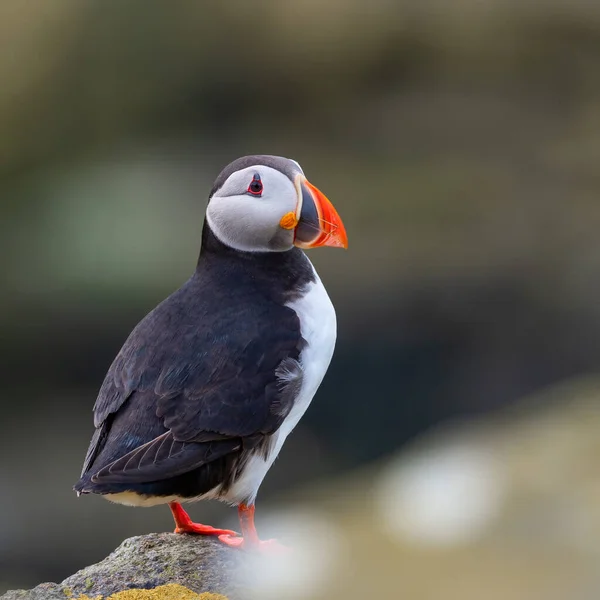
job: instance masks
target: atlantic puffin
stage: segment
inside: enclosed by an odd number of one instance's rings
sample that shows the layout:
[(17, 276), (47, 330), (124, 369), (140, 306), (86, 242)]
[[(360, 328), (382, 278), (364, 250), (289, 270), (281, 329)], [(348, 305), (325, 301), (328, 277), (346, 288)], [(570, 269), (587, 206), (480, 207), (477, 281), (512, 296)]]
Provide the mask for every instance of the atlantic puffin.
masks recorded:
[[(94, 406), (95, 431), (86, 455), (81, 477), (74, 487), (78, 494), (98, 493), (113, 502), (133, 506), (170, 505), (177, 532), (218, 536), (219, 541), (232, 547), (259, 550), (277, 547), (276, 540), (260, 541), (254, 523), (254, 504), (260, 485), (287, 438), (309, 406), (330, 364), (336, 339), (336, 314), (327, 292), (304, 250), (322, 246), (347, 248), (347, 235), (340, 217), (326, 196), (307, 180), (300, 165), (293, 160), (268, 154), (241, 157), (226, 166), (217, 178), (210, 193), (203, 227), (200, 256), (194, 273), (185, 284), (150, 312), (133, 330), (108, 371)], [(238, 506), (241, 534), (192, 522), (180, 503), (214, 498)]]

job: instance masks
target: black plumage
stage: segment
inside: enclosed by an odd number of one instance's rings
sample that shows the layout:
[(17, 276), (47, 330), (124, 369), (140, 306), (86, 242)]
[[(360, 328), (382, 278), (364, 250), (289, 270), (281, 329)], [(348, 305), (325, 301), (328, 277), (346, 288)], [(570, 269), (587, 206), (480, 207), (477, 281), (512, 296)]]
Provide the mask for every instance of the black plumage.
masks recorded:
[(82, 475), (74, 489), (82, 493), (117, 494), (126, 490), (149, 496), (197, 497), (219, 486), (225, 491), (234, 481), (252, 452), (266, 452), (271, 438), (291, 409), (302, 379), (302, 368), (299, 359), (303, 344), (298, 316), (285, 304), (295, 299), (314, 277), (313, 269), (302, 251), (242, 253), (221, 243), (205, 223), (200, 258), (194, 275), (177, 291), (155, 309), (135, 328), (107, 373), (94, 409), (96, 431), (87, 454)]

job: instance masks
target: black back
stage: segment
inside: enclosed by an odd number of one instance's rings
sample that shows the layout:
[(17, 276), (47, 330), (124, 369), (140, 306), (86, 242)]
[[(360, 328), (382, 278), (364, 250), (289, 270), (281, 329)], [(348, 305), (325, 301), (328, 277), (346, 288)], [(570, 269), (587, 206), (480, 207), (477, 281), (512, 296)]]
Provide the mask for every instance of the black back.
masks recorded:
[[(195, 274), (177, 291), (150, 313), (133, 331), (108, 371), (94, 408), (96, 431), (89, 448), (81, 479), (74, 489), (84, 492), (109, 493), (131, 490), (146, 494), (195, 496), (207, 492), (220, 483), (231, 484), (244, 450), (262, 447), (279, 427), (291, 409), (301, 382), (300, 352), (304, 344), (297, 315), (286, 303), (301, 295), (307, 284), (314, 280), (314, 271), (304, 253), (296, 248), (286, 252), (254, 253), (240, 252), (220, 243), (205, 222), (202, 249)], [(282, 369), (289, 375), (285, 383), (278, 376)]]

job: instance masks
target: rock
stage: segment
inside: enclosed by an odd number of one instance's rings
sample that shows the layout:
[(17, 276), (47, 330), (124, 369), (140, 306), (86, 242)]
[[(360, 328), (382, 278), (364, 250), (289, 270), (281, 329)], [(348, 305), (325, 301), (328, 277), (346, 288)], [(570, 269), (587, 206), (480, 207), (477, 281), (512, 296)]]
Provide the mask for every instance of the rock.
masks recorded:
[[(89, 566), (69, 577), (59, 584), (44, 583), (31, 590), (20, 590), (10, 591), (1, 596), (0, 600), (63, 600), (83, 597), (95, 600), (99, 596), (106, 598), (113, 594), (131, 589), (151, 590), (165, 585), (160, 594), (136, 595), (135, 598), (185, 598), (184, 594), (172, 595), (173, 588), (166, 584), (179, 584), (191, 591), (189, 597), (204, 600), (216, 600), (222, 597), (215, 594), (222, 594), (231, 600), (238, 600), (242, 591), (237, 576), (244, 568), (246, 554), (222, 545), (215, 538), (161, 533), (135, 537), (126, 540), (106, 558), (97, 564)], [(123, 600), (132, 596), (123, 594)], [(204, 595), (203, 591), (213, 593)], [(119, 600), (120, 593), (114, 600)]]

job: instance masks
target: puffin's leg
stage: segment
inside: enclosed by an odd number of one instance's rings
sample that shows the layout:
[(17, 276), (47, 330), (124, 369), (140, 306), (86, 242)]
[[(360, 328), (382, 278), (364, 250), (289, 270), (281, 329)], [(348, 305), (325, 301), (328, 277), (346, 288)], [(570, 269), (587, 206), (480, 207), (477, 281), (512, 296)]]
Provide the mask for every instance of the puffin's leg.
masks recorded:
[(290, 550), (273, 539), (262, 541), (260, 540), (254, 524), (254, 517), (255, 509), (254, 505), (238, 504), (238, 513), (242, 536), (220, 535), (218, 540), (231, 547), (242, 548), (248, 550), (253, 550), (273, 552)]
[(170, 502), (169, 506), (171, 510), (176, 524), (175, 533), (186, 533), (204, 535), (237, 535), (235, 531), (223, 529), (214, 528), (210, 526), (194, 523), (179, 502)]

